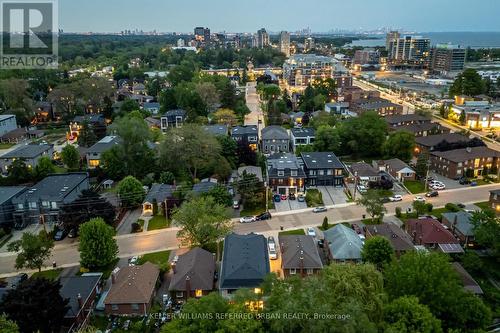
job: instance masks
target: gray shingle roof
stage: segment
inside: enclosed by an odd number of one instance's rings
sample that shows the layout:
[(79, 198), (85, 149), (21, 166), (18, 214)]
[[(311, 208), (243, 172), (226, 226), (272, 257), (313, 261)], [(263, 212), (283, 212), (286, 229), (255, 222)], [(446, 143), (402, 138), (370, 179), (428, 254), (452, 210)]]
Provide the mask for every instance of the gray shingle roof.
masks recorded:
[(206, 131), (214, 135), (218, 135), (225, 136), (228, 134), (228, 126), (226, 125), (208, 125), (203, 127), (205, 131)]
[(384, 237), (390, 241), (393, 247), (397, 251), (406, 251), (413, 250), (414, 246), (411, 238), (406, 232), (396, 225), (389, 223), (384, 223), (379, 225), (366, 225), (367, 230), (370, 235), (375, 236), (380, 236)]
[(479, 285), (469, 273), (465, 270), (461, 264), (457, 262), (453, 262), (452, 265), (455, 270), (458, 274), (464, 286), (464, 289), (474, 293), (475, 294), (482, 294), (484, 293)]
[(69, 308), (65, 316), (67, 318), (73, 318), (77, 316), (80, 310), (78, 302), (78, 295), (80, 295), (84, 303), (85, 303), (99, 283), (101, 276), (96, 275), (94, 276), (80, 276), (64, 277), (60, 278), (61, 287), (60, 294), (64, 299), (68, 298), (69, 302), (68, 304)]
[(116, 145), (118, 145), (120, 141), (120, 138), (116, 136), (106, 136), (88, 149), (87, 153), (101, 153), (110, 149)]
[(357, 173), (358, 177), (375, 177), (379, 175), (379, 174), (376, 169), (375, 169), (370, 165), (364, 162), (357, 162), (359, 163), (354, 163), (350, 165), (350, 168), (353, 174)]
[[(57, 202), (63, 200), (75, 188), (86, 181), (88, 183), (88, 173), (68, 173), (66, 174), (56, 174), (50, 175), (45, 178), (32, 187), (28, 189), (20, 195), (13, 199), (13, 203), (24, 203), (26, 200), (31, 202), (40, 200), (47, 201), (53, 201)], [(88, 186), (84, 187), (88, 189)]]
[(236, 126), (232, 128), (232, 135), (243, 135), (247, 134), (252, 135), (258, 134), (257, 126), (255, 125), (248, 125), (244, 126)]
[[(467, 236), (474, 236), (473, 226), (471, 222), (471, 214), (463, 211), (458, 212), (443, 213), (442, 218), (448, 220), (451, 226), (450, 228), (451, 230), (455, 227), (462, 235)], [(455, 226), (454, 226), (455, 218), (457, 223)]]
[(14, 197), (26, 189), (26, 187), (20, 186), (1, 186), (0, 189), (0, 205), (1, 205), (7, 201)]
[(165, 201), (167, 198), (171, 198), (175, 189), (173, 185), (163, 184), (153, 184), (151, 188), (148, 192), (145, 198), (144, 202), (152, 203), (155, 198), (158, 203)]
[[(281, 154), (273, 154), (266, 162), (266, 166), (268, 171), (268, 175), (270, 178), (277, 177), (291, 177), (291, 171), (297, 171), (297, 176), (293, 176), (295, 177), (304, 178), (305, 176), (304, 170), (302, 169), (301, 164), (298, 158), (294, 154), (286, 153)], [(278, 171), (284, 171), (284, 176), (278, 176)]]
[(222, 269), (220, 279), (220, 289), (227, 289), (250, 288), (257, 287), (262, 283), (265, 276), (270, 273), (270, 266), (266, 240), (264, 236), (252, 233), (247, 235), (239, 235), (233, 233), (225, 237), (222, 265)]
[(469, 138), (463, 135), (456, 133), (444, 133), (446, 134), (428, 135), (430, 136), (419, 137), (415, 138), (415, 142), (420, 145), (426, 147), (433, 147), (442, 142), (445, 141), (449, 143), (455, 143), (465, 141), (465, 142), (469, 141)]
[(217, 183), (209, 181), (203, 181), (193, 185), (192, 191), (198, 194), (205, 193), (209, 191), (213, 188), (217, 186)]
[(49, 150), (53, 148), (53, 145), (49, 145), (41, 144), (43, 145), (33, 144), (29, 144), (18, 148), (3, 155), (0, 158), (20, 158), (31, 159), (49, 151)]
[(291, 132), (295, 138), (299, 138), (314, 137), (315, 135), (315, 129), (313, 128), (308, 127), (306, 128), (293, 128), (292, 127)]
[(311, 269), (320, 269), (323, 267), (316, 243), (314, 241), (313, 237), (306, 235), (279, 235), (279, 244), (282, 254), (282, 268), (287, 269), (293, 268), (298, 269), (298, 268)]
[(273, 125), (271, 126), (265, 127), (262, 131), (262, 139), (265, 140), (270, 140), (275, 139), (280, 140), (285, 139), (289, 139), (289, 136), (287, 130), (280, 126)]
[(394, 130), (399, 131), (407, 131), (413, 133), (415, 133), (423, 131), (428, 131), (436, 129), (438, 129), (442, 126), (436, 123), (431, 122), (427, 123), (416, 123), (405, 125), (397, 126), (393, 127)]
[(387, 123), (391, 125), (395, 125), (400, 123), (411, 122), (426, 122), (430, 121), (430, 119), (426, 117), (422, 116), (418, 114), (406, 114), (404, 115), (395, 115), (387, 116), (384, 118)]
[(478, 158), (500, 157), (500, 152), (494, 150), (487, 147), (482, 146), (480, 147), (474, 147), (454, 150), (442, 152), (433, 152), (430, 154), (455, 162), (462, 162)]
[(176, 110), (171, 110), (167, 111), (164, 115), (164, 117), (173, 117), (178, 116), (185, 117), (186, 115), (186, 111), (182, 109), (174, 109)]
[(184, 254), (179, 256), (172, 279), (169, 286), (169, 290), (183, 291), (186, 290), (186, 277), (189, 276), (190, 286), (191, 290), (199, 289), (208, 291), (214, 288), (215, 259), (213, 254), (200, 248), (196, 247)]
[(301, 157), (305, 164), (308, 169), (314, 169), (318, 168), (321, 169), (330, 168), (343, 169), (344, 167), (343, 165), (333, 152), (305, 152), (301, 153)]
[(396, 158), (392, 159), (382, 161), (387, 165), (393, 170), (397, 172), (402, 170), (406, 168), (410, 170), (413, 170), (408, 164), (401, 160)]
[(328, 243), (333, 259), (338, 260), (361, 260), (361, 253), (363, 246), (363, 242), (355, 231), (348, 227), (342, 224), (339, 224), (324, 232), (325, 239)]

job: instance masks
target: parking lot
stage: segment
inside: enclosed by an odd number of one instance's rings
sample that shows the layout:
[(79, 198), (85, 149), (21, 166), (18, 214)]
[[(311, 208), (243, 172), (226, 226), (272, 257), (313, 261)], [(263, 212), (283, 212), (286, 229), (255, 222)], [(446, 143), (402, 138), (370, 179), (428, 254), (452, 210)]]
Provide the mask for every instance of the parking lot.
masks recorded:
[(324, 205), (326, 206), (339, 204), (343, 204), (347, 202), (347, 198), (342, 187), (324, 186), (318, 186), (317, 189), (322, 193), (322, 197)]
[(434, 172), (430, 172), (430, 176), (435, 179), (435, 180), (440, 181), (445, 184), (447, 190), (448, 189), (452, 189), (461, 188), (467, 185), (463, 185), (459, 184), (459, 182), (454, 180), (435, 173)]

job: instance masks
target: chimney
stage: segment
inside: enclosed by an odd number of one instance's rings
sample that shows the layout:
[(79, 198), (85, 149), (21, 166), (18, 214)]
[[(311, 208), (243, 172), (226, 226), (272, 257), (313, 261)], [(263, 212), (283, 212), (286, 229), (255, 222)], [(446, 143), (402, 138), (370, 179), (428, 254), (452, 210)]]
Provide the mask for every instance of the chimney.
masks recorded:
[(190, 282), (190, 278), (188, 274), (186, 277), (186, 301), (190, 296), (191, 289)]
[(300, 270), (301, 276), (303, 279), (304, 275), (304, 263), (303, 250), (301, 250), (300, 253)]
[(77, 298), (79, 309), (83, 308), (83, 301), (80, 293), (78, 293)]

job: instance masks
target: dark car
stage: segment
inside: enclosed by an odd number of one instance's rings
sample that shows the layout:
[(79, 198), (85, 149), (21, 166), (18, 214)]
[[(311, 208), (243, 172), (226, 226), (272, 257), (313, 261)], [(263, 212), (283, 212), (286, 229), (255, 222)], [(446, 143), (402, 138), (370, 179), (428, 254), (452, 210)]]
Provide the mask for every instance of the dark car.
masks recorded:
[(275, 194), (273, 197), (274, 202), (280, 202), (281, 200), (281, 195), (279, 194)]
[(471, 181), (466, 178), (463, 178), (463, 177), (459, 179), (459, 184), (464, 185), (471, 184)]
[(290, 193), (289, 196), (289, 200), (295, 200), (296, 198), (295, 194), (294, 193)]
[(272, 218), (271, 214), (269, 212), (265, 212), (261, 214), (257, 216), (256, 215), (256, 220), (267, 220)]
[(464, 209), (466, 206), (462, 203), (458, 203), (456, 204), (459, 208)]
[(431, 192), (427, 192), (425, 196), (428, 197), (436, 197), (440, 194), (439, 193), (438, 191), (429, 191)]
[(55, 241), (59, 241), (63, 240), (66, 236), (67, 234), (65, 230), (63, 228), (62, 230), (58, 230), (54, 235), (54, 239)]

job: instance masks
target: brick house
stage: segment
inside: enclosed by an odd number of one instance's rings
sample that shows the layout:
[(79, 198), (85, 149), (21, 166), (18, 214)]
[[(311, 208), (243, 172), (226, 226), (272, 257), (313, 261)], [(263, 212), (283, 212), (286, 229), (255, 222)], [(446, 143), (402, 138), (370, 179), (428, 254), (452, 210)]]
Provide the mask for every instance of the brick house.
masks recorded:
[(357, 263), (361, 262), (361, 253), (364, 243), (354, 230), (342, 224), (338, 224), (324, 232), (325, 244), (328, 250), (328, 255), (331, 260), (338, 263), (349, 262)]
[(500, 152), (483, 146), (481, 147), (472, 147), (441, 152), (431, 152), (430, 157), (431, 169), (442, 175), (453, 179), (464, 176), (467, 176), (468, 170), (473, 170), (469, 172), (471, 177), (476, 177), (482, 175), (482, 172), (485, 167), (489, 169), (493, 167), (499, 168)]
[(437, 220), (430, 218), (423, 218), (419, 219), (411, 219), (406, 222), (406, 231), (410, 236), (414, 244), (424, 246), (430, 249), (440, 250), (445, 253), (464, 253), (459, 243), (459, 240), (454, 237), (452, 233), (448, 230)]
[(302, 277), (309, 275), (317, 274), (323, 267), (321, 259), (319, 255), (318, 248), (312, 236), (304, 235), (279, 235), (279, 245), (281, 253), (281, 267), (283, 271), (284, 277), (294, 276), (298, 275)]
[(350, 111), (360, 115), (364, 113), (369, 111), (373, 111), (377, 112), (381, 116), (385, 116), (402, 114), (403, 110), (403, 106), (393, 103), (388, 100), (380, 98), (370, 98), (372, 99), (361, 100), (355, 103), (350, 103)]
[(116, 273), (112, 272), (112, 284), (104, 302), (105, 308), (106, 315), (128, 315), (145, 316), (149, 312), (156, 292), (156, 286), (159, 276), (159, 270), (157, 266), (147, 261), (145, 264), (138, 266), (129, 266), (122, 268)]
[(406, 125), (417, 124), (431, 123), (431, 119), (420, 115), (418, 114), (401, 114), (399, 115), (394, 115), (388, 116), (384, 118), (389, 127), (408, 126)]
[(395, 158), (394, 159), (375, 161), (373, 161), (374, 167), (378, 168), (378, 170), (387, 172), (389, 174), (395, 179), (401, 182), (415, 180), (416, 178), (416, 172), (406, 163), (399, 159)]
[(405, 125), (390, 127), (389, 130), (400, 131), (406, 131), (411, 133), (415, 135), (415, 137), (419, 137), (431, 135), (450, 133), (450, 129), (443, 126), (438, 123), (430, 122), (426, 122), (424, 123), (416, 123)]
[(172, 269), (173, 273), (170, 281), (169, 290), (173, 299), (180, 300), (186, 300), (191, 297), (199, 298), (209, 293), (215, 289), (214, 280), (216, 267), (214, 254), (197, 247), (179, 256), (177, 261), (172, 263)]
[(448, 143), (449, 144), (454, 144), (464, 142), (469, 142), (470, 140), (469, 138), (461, 134), (457, 133), (446, 133), (444, 134), (440, 134), (418, 137), (415, 139), (416, 151), (419, 153), (429, 153), (435, 150), (435, 148), (442, 144)]
[(471, 221), (471, 214), (464, 211), (455, 212), (445, 213), (442, 214), (442, 223), (447, 226), (450, 231), (459, 239), (461, 244), (465, 247), (472, 246), (474, 245), (474, 230), (473, 225)]
[(406, 232), (396, 225), (391, 223), (385, 223), (377, 225), (366, 225), (365, 230), (365, 235), (367, 239), (376, 236), (380, 236), (385, 238), (389, 240), (398, 258), (403, 254), (409, 251), (414, 250), (414, 246), (411, 238)]
[(299, 160), (294, 154), (274, 154), (269, 157), (266, 162), (267, 170), (267, 177), (268, 185), (274, 192), (287, 195), (291, 193), (297, 193), (304, 192), (305, 186), (305, 180), (306, 176)]

